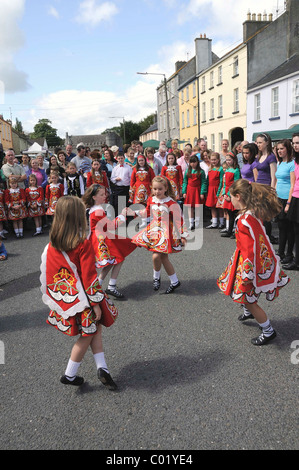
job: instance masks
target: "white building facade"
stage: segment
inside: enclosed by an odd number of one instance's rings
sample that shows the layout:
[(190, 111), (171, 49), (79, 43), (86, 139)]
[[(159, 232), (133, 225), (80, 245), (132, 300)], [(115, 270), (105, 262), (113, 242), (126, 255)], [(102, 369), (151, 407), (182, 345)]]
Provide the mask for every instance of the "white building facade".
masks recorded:
[(255, 133), (260, 132), (268, 132), (289, 129), (299, 124), (299, 70), (291, 74), (250, 89), (247, 94), (247, 132), (248, 140), (251, 141)]

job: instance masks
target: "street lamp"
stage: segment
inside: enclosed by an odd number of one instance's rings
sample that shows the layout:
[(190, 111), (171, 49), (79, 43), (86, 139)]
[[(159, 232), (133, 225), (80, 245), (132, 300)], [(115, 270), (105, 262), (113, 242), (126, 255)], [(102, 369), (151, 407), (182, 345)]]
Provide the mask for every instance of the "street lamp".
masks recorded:
[(166, 111), (167, 117), (166, 115), (167, 121), (167, 142), (170, 138), (170, 134), (169, 119), (169, 105), (168, 101), (167, 84), (166, 75), (163, 73), (159, 73), (141, 72), (137, 72), (137, 74), (146, 75), (159, 75), (164, 77), (164, 85), (166, 101)]
[(125, 130), (125, 119), (124, 117), (112, 116), (113, 117), (109, 117), (109, 119), (115, 118), (119, 119), (123, 119), (123, 125), (124, 141), (124, 145), (125, 143), (125, 137), (126, 139)]

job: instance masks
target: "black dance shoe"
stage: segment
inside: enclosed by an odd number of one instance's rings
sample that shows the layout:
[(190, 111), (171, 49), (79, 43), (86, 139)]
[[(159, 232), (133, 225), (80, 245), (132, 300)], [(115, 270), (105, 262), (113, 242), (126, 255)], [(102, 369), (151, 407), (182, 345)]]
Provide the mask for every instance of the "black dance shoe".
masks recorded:
[(292, 254), (288, 254), (282, 257), (281, 258), (281, 263), (284, 265), (286, 265), (290, 263), (294, 260), (294, 256)]
[(111, 376), (105, 369), (101, 368), (99, 368), (98, 371), (98, 377), (99, 379), (105, 387), (106, 386), (109, 390), (113, 391), (117, 389), (117, 386), (113, 380)]
[(153, 290), (157, 291), (158, 290), (159, 290), (161, 283), (160, 278), (158, 279), (154, 279), (153, 282)]
[(217, 224), (216, 226), (212, 224), (209, 225), (204, 228), (209, 229), (215, 229), (219, 228)]
[(298, 271), (299, 269), (299, 267), (294, 260), (292, 261), (288, 264), (284, 264), (282, 265), (283, 269), (290, 270), (294, 270)]
[(60, 382), (67, 385), (79, 386), (83, 384), (84, 382), (84, 378), (79, 376), (76, 376), (74, 380), (69, 380), (66, 375), (65, 375), (60, 378)]
[(178, 280), (178, 283), (174, 285), (172, 284), (170, 284), (170, 285), (165, 292), (165, 294), (171, 294), (175, 289), (181, 285), (181, 284)]
[(252, 339), (251, 342), (254, 345), (261, 346), (266, 344), (272, 340), (276, 337), (276, 333), (274, 329), (273, 332), (270, 336), (265, 336), (263, 332), (257, 337)]
[(254, 316), (251, 314), (247, 315), (243, 312), (240, 316), (239, 314), (238, 320), (242, 322), (247, 320), (250, 319), (254, 319)]
[(107, 288), (105, 292), (106, 292), (107, 295), (110, 295), (118, 299), (120, 299), (124, 298), (124, 295), (117, 290), (116, 288), (112, 290), (112, 289)]
[(232, 235), (232, 233), (228, 231), (227, 231), (223, 233), (221, 233), (221, 237), (226, 238), (230, 238)]

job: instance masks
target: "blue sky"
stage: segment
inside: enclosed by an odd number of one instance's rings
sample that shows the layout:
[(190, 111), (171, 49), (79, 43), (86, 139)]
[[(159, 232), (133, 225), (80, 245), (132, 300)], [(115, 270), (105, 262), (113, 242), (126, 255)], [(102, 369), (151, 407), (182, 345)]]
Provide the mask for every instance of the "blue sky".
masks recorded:
[(32, 132), (39, 118), (49, 118), (61, 137), (67, 132), (71, 135), (101, 133), (104, 129), (118, 124), (122, 119), (138, 121), (156, 110), (156, 88), (162, 77), (152, 75), (142, 76), (136, 72), (164, 73), (169, 77), (174, 71), (174, 63), (178, 60), (188, 60), (194, 56), (194, 39), (204, 32), (212, 41), (212, 49), (220, 57), (242, 41), (242, 25), (249, 9), (253, 13), (276, 13), (277, 5), (281, 12), (284, 0), (239, 0), (237, 10), (235, 0), (55, 0), (0, 0), (1, 7), (0, 30), (0, 113), (15, 122), (16, 117), (21, 120), (25, 131)]

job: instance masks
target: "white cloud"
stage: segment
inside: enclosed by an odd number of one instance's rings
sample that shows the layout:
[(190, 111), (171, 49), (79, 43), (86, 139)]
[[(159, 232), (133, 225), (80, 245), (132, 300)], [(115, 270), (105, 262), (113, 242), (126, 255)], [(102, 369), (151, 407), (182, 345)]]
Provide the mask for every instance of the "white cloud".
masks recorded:
[(78, 23), (86, 24), (89, 26), (95, 26), (101, 22), (108, 20), (118, 13), (118, 9), (114, 3), (110, 2), (106, 2), (100, 3), (96, 0), (84, 0), (79, 6), (78, 14), (75, 19)]
[(18, 50), (22, 48), (25, 43), (25, 38), (18, 24), (24, 14), (25, 0), (1, 0), (0, 31), (0, 48), (1, 52), (0, 63), (0, 79), (4, 85), (5, 93), (12, 93), (18, 91), (26, 91), (29, 87), (27, 74), (17, 69), (14, 63), (14, 55)]
[[(204, 33), (213, 40), (213, 45), (220, 41), (224, 49), (226, 49), (235, 42), (242, 42), (243, 33), (242, 26), (244, 21), (246, 21), (248, 11), (258, 14), (271, 13), (276, 17), (277, 2), (272, 0), (251, 0), (249, 3), (248, 0), (239, 0), (236, 4), (236, 0), (228, 0), (224, 1), (214, 0), (188, 0), (187, 2), (181, 3), (180, 7), (176, 7), (177, 11), (177, 22), (181, 27), (198, 18), (198, 28), (202, 28), (198, 32), (198, 34)], [(278, 0), (279, 14), (283, 12), (284, 6), (284, 0)], [(221, 51), (218, 46), (216, 51), (217, 54)]]
[(49, 15), (55, 17), (53, 18), (59, 19), (60, 17), (59, 13), (55, 7), (54, 6), (50, 6), (48, 9), (48, 13)]
[[(24, 128), (28, 132), (32, 132), (35, 124), (42, 118), (51, 119), (53, 127), (57, 128), (58, 134), (63, 138), (67, 132), (71, 135), (79, 135), (98, 134), (106, 129), (117, 125), (121, 122), (123, 117), (127, 120), (131, 120), (137, 122), (156, 110), (156, 87), (150, 82), (137, 81), (135, 85), (127, 89), (124, 94), (120, 95), (111, 92), (97, 91), (64, 90), (49, 94), (40, 98), (33, 109), (20, 117)], [(121, 117), (118, 119), (110, 119), (114, 116)]]

